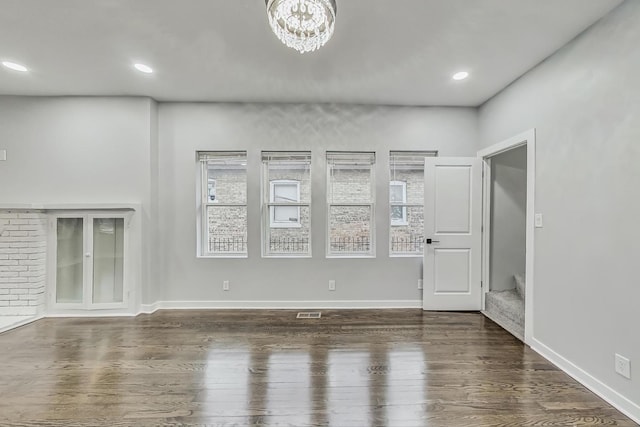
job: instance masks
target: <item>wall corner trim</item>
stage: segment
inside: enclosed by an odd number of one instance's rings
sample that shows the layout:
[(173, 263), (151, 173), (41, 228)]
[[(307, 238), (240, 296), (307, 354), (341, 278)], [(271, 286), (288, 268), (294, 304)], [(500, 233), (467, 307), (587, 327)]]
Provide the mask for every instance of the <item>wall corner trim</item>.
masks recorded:
[(536, 339), (532, 338), (532, 343), (531, 348), (539, 354), (598, 396), (614, 407), (635, 422), (640, 424), (640, 405), (633, 402), (601, 381), (596, 378), (575, 364)]

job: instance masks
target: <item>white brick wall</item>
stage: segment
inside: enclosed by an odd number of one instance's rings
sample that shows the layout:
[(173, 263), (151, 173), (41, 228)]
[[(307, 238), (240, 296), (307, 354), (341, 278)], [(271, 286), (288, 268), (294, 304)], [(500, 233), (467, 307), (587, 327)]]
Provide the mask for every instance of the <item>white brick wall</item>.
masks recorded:
[(47, 236), (47, 215), (40, 211), (15, 210), (7, 211), (0, 211), (0, 315), (35, 315), (43, 312), (45, 300), (46, 268)]

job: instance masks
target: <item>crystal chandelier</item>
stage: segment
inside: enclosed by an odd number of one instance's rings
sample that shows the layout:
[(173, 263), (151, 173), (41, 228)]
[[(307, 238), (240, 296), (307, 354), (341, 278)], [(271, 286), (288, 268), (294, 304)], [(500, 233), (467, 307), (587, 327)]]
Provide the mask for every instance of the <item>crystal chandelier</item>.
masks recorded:
[(267, 12), (271, 28), (278, 38), (287, 46), (295, 49), (301, 53), (309, 52), (319, 49), (330, 39), (333, 34), (336, 14), (336, 0), (266, 0)]

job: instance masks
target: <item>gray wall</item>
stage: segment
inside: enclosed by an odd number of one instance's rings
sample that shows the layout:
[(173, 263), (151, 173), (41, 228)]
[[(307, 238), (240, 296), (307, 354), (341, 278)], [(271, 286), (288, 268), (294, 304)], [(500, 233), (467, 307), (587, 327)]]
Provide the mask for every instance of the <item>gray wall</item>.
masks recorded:
[[(388, 258), (388, 209), (389, 150), (438, 150), (442, 156), (475, 155), (477, 128), (476, 110), (472, 109), (373, 107), (322, 105), (164, 104), (160, 105), (160, 197), (161, 261), (158, 266), (165, 285), (162, 301), (289, 301), (368, 300), (411, 300), (417, 303), (422, 298), (416, 282), (421, 276), (421, 258)], [(193, 187), (196, 176), (195, 151), (200, 150), (248, 150), (248, 175), (249, 259), (196, 259), (196, 195)], [(260, 150), (312, 150), (312, 259), (262, 259), (260, 253)], [(377, 155), (376, 184), (377, 257), (373, 259), (325, 259), (326, 213), (325, 150), (375, 150)], [(230, 280), (231, 291), (222, 292), (222, 280)], [(336, 279), (336, 292), (328, 292), (329, 279)]]
[(147, 99), (133, 98), (49, 98), (0, 96), (0, 149), (7, 149), (7, 161), (0, 162), (0, 203), (55, 203), (134, 203), (142, 205), (142, 211), (136, 214), (142, 237), (142, 260), (136, 259), (134, 268), (141, 273), (142, 302), (152, 302), (153, 294), (150, 290), (150, 254), (151, 217), (150, 210), (151, 180), (151, 130), (153, 102)]
[(526, 225), (526, 193), (527, 187), (526, 172), (527, 160), (526, 146), (518, 148), (505, 152), (491, 158), (492, 179), (491, 186), (491, 207), (490, 288), (492, 290), (506, 290), (515, 288), (514, 275), (525, 273)]
[[(640, 406), (640, 372), (636, 368), (640, 362), (638, 261), (640, 256), (640, 129), (638, 122), (640, 115), (640, 47), (640, 1), (628, 1), (536, 68), (525, 75), (480, 109), (481, 146), (491, 145), (530, 128), (536, 128), (536, 210), (544, 214), (544, 228), (535, 230), (534, 338), (608, 386)], [(628, 380), (614, 373), (614, 352), (624, 355), (632, 360), (633, 380)]]

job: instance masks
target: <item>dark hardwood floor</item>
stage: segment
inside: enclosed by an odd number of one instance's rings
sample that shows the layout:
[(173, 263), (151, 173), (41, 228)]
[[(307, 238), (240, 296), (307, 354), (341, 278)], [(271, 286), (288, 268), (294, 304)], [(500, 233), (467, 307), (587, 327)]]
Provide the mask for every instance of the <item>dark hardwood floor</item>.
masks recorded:
[(0, 426), (118, 426), (157, 425), (268, 426), (548, 426), (637, 425), (478, 313), (426, 313), (419, 310), (324, 310), (321, 320), (295, 320), (295, 311), (164, 311), (132, 318), (75, 319), (46, 319), (0, 335)]

